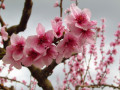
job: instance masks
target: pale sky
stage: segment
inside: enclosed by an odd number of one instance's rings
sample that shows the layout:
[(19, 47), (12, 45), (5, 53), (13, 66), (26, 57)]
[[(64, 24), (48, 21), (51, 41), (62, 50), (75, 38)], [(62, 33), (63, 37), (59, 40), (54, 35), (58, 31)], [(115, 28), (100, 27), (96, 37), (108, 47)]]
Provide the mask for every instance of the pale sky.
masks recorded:
[[(100, 24), (100, 19), (104, 17), (105, 19), (106, 17), (106, 33), (105, 33), (107, 40), (105, 41), (110, 42), (111, 38), (113, 38), (113, 35), (116, 30), (117, 30), (117, 26), (120, 21), (120, 0), (78, 0), (79, 2), (79, 8), (89, 8), (91, 10), (92, 16), (91, 20), (95, 20), (98, 21), (98, 27)], [(33, 8), (31, 16), (29, 20), (27, 28), (25, 32), (24, 33), (20, 33), (20, 35), (22, 35), (26, 37), (30, 35), (35, 35), (36, 33), (36, 27), (38, 23), (44, 24), (42, 25), (45, 26), (46, 30), (50, 30), (51, 29), (51, 25), (50, 21), (56, 16), (59, 16), (59, 8), (54, 8), (53, 6), (56, 0), (33, 0)], [(1, 14), (5, 22), (11, 26), (19, 23), (20, 18), (21, 16), (24, 3), (25, 0), (5, 0), (5, 3), (6, 9), (1, 11)], [(52, 83), (55, 88), (56, 80), (57, 76), (59, 75), (62, 81), (64, 74), (62, 72), (62, 66), (64, 65), (60, 64), (62, 65), (57, 66), (54, 71), (53, 75), (48, 78), (52, 81)], [(69, 8), (70, 4), (74, 2), (73, 1), (67, 0), (63, 0), (63, 5), (64, 11), (67, 8)], [(20, 78), (24, 78), (29, 76), (29, 74), (27, 72), (25, 75), (25, 72), (28, 70), (24, 69), (23, 72), (24, 74), (18, 74), (21, 75)], [(17, 74), (18, 73), (14, 73), (10, 76)], [(15, 71), (18, 72), (20, 71)], [(37, 88), (36, 90), (38, 90)]]

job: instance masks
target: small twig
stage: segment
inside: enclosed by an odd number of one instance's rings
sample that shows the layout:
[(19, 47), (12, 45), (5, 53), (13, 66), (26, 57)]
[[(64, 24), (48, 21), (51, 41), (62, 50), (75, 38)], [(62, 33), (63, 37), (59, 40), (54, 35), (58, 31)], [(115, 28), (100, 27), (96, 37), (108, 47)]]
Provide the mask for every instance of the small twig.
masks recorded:
[(1, 16), (0, 15), (0, 20), (1, 26), (2, 26), (6, 25)]
[(60, 0), (60, 7), (59, 5), (60, 9), (60, 17), (62, 17), (63, 7), (62, 6), (63, 0)]
[(76, 0), (75, 4), (76, 2), (76, 6), (78, 6), (78, 0)]
[(32, 11), (32, 7), (33, 3), (32, 0), (25, 0), (24, 8), (23, 11), (21, 19), (19, 24), (17, 25), (11, 26), (11, 27), (7, 29), (7, 33), (8, 32), (10, 36), (14, 33), (18, 33), (25, 30), (30, 16)]
[(27, 87), (28, 87), (30, 86), (26, 85), (23, 83), (19, 81), (13, 79), (7, 78), (9, 77), (4, 77), (0, 76), (0, 78), (6, 79), (10, 81), (11, 81), (22, 84)]
[(84, 88), (84, 87), (91, 88), (98, 88), (103, 87), (103, 88), (107, 87), (116, 89), (120, 89), (120, 87), (118, 86), (111, 85), (107, 84), (103, 84), (99, 85), (95, 84), (96, 85), (77, 85), (76, 88), (78, 88), (74, 90), (78, 90), (79, 87)]

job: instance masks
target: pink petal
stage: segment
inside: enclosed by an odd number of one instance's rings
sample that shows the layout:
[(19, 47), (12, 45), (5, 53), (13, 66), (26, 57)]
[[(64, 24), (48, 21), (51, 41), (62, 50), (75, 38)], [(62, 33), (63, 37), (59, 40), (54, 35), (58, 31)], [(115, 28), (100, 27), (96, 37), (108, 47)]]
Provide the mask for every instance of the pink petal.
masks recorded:
[(26, 41), (26, 46), (28, 47), (32, 47), (30, 46), (35, 47), (35, 45), (36, 45), (38, 40), (38, 36), (36, 35), (32, 36), (29, 36)]
[(53, 43), (52, 42), (54, 38), (53, 32), (54, 31), (50, 30), (46, 32), (46, 35), (49, 41), (49, 43)]
[(52, 28), (56, 33), (57, 28), (56, 25), (57, 23), (53, 20), (51, 21), (52, 27)]
[(22, 60), (22, 64), (25, 66), (31, 66), (33, 64), (33, 60), (30, 59), (32, 58), (26, 57)]
[(81, 10), (87, 14), (90, 19), (91, 17), (91, 13), (89, 9), (85, 8), (83, 10)]
[(72, 24), (68, 24), (68, 27), (70, 31), (72, 31), (73, 34), (77, 35), (77, 36), (81, 34), (82, 30), (82, 29), (75, 27), (76, 26)]
[(56, 59), (56, 63), (58, 64), (62, 61), (63, 57), (63, 54), (59, 54)]
[[(84, 27), (81, 25), (77, 23), (75, 23), (75, 26), (81, 29), (85, 28)], [(87, 29), (85, 29), (85, 30), (86, 30)]]
[(16, 50), (15, 50), (12, 55), (14, 60), (17, 61), (21, 59), (22, 59), (23, 55), (23, 52), (22, 51), (20, 52)]
[(71, 24), (75, 23), (75, 20), (72, 15), (67, 15), (65, 19), (65, 23), (68, 24), (70, 24), (73, 23)]
[(40, 53), (44, 55), (46, 54), (46, 50), (44, 46), (40, 45), (36, 45), (36, 47), (34, 47), (35, 50)]
[(52, 62), (53, 61), (52, 58), (43, 58), (45, 65), (48, 67)]
[(16, 62), (14, 65), (15, 68), (20, 69), (22, 68), (20, 67), (22, 67), (20, 62)]
[(1, 28), (2, 39), (6, 41), (8, 38), (8, 34), (5, 30), (5, 26)]
[(70, 7), (71, 12), (72, 16), (76, 19), (76, 18), (79, 14), (81, 12), (81, 8), (80, 10), (75, 4), (72, 4)]
[(45, 34), (45, 29), (42, 24), (39, 23), (36, 29), (37, 35), (41, 35), (40, 36)]
[(42, 59), (40, 59), (38, 60), (33, 63), (36, 67), (41, 68), (45, 65), (45, 64)]
[(6, 64), (10, 64), (13, 59), (11, 58), (7, 55), (5, 55), (2, 59), (2, 61)]
[(10, 37), (11, 45), (17, 45), (18, 42), (20, 38), (17, 34), (12, 34), (11, 39)]

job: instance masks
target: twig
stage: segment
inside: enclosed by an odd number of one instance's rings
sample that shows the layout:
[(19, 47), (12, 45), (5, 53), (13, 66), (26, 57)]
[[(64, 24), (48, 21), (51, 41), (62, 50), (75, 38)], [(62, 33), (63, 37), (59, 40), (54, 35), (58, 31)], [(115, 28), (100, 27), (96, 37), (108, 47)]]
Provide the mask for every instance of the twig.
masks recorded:
[(1, 16), (0, 15), (0, 20), (1, 26), (2, 26), (6, 25)]
[(96, 85), (77, 85), (76, 88), (78, 88), (74, 90), (78, 90), (79, 87), (84, 88), (84, 87), (91, 88), (97, 88), (104, 87), (102, 88), (108, 87), (116, 89), (120, 89), (120, 87), (118, 86), (111, 85), (107, 84), (103, 84), (99, 85), (95, 84)]
[(60, 0), (60, 7), (59, 5), (60, 9), (60, 17), (62, 17), (63, 8), (62, 7), (63, 0)]

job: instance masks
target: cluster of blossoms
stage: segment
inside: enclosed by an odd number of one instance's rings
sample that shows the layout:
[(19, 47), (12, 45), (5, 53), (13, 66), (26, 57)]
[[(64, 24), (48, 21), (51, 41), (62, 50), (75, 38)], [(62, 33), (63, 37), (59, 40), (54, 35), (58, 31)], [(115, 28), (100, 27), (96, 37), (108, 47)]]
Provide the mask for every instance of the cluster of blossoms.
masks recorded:
[[(36, 31), (37, 35), (30, 36), (26, 39), (23, 37), (16, 34), (12, 34), (10, 38), (10, 45), (6, 47), (6, 54), (2, 59), (4, 63), (3, 66), (0, 66), (0, 73), (1, 73), (6, 65), (6, 64), (10, 64), (9, 71), (8, 69), (8, 74), (13, 70), (13, 66), (18, 69), (19, 69), (23, 66), (30, 67), (28, 66), (34, 65), (39, 68), (41, 68), (44, 66), (49, 66), (52, 62), (54, 59), (58, 65), (61, 61), (65, 59), (69, 59), (69, 61), (64, 61), (64, 65), (67, 65), (69, 67), (69, 71), (66, 70), (65, 66), (64, 67), (63, 71), (65, 74), (65, 78), (63, 82), (63, 86), (59, 87), (59, 89), (66, 90), (66, 89), (71, 90), (70, 86), (72, 85), (72, 86), (76, 88), (76, 90), (81, 86), (81, 90), (90, 90), (91, 86), (93, 88), (100, 87), (105, 85), (111, 87), (113, 86), (108, 85), (106, 82), (111, 71), (109, 66), (113, 64), (115, 60), (114, 61), (114, 57), (117, 53), (117, 49), (116, 49), (120, 44), (120, 25), (118, 25), (118, 29), (115, 34), (116, 39), (112, 42), (110, 43), (110, 47), (106, 53), (104, 49), (105, 45), (105, 39), (104, 35), (105, 29), (105, 19), (102, 19), (102, 27), (100, 28), (96, 26), (97, 22), (96, 21), (92, 21), (90, 20), (91, 16), (91, 14), (90, 10), (86, 8), (82, 10), (78, 8), (76, 5), (72, 4), (65, 12), (66, 16), (64, 20), (65, 21), (63, 21), (61, 17), (55, 17), (55, 19), (51, 21), (51, 25), (52, 29), (45, 32), (45, 27), (41, 24), (39, 23), (36, 29)], [(6, 25), (1, 28), (1, 29), (0, 33), (2, 37), (2, 39), (1, 44), (4, 41), (8, 40), (8, 34), (6, 31)], [(20, 82), (19, 83), (23, 84), (28, 87), (31, 87), (31, 90), (35, 89), (37, 83), (35, 79), (34, 80), (30, 80), (30, 85), (28, 86), (26, 81), (24, 80)], [(2, 84), (7, 83), (8, 80), (18, 82), (16, 78), (16, 77), (10, 79), (7, 77), (0, 77), (0, 83)], [(100, 49), (101, 58), (99, 58), (96, 43), (97, 38), (101, 38), (100, 47), (99, 51)], [(96, 73), (95, 77), (92, 77), (92, 75), (90, 71), (92, 66), (91, 63), (92, 59), (94, 59), (93, 63), (94, 69)], [(115, 80), (113, 80), (118, 87), (120, 84), (120, 78), (117, 76), (115, 76)], [(1, 0), (0, 8), (5, 9), (5, 5), (3, 3), (4, 0)], [(53, 7), (60, 7), (61, 9), (61, 5), (60, 5), (57, 0)], [(118, 68), (118, 69), (120, 73), (120, 60)], [(67, 28), (62, 24), (65, 22)], [(77, 2), (77, 0), (72, 0), (70, 1), (75, 1)], [(58, 85), (59, 83), (59, 78), (58, 80)], [(112, 88), (116, 88), (115, 86)]]
[[(95, 47), (97, 46), (96, 43), (94, 43), (90, 45), (86, 46), (84, 44), (82, 52), (75, 56), (72, 56), (68, 62), (67, 60), (64, 64), (63, 72), (65, 73), (65, 76), (62, 87), (57, 86), (63, 90), (67, 89), (70, 90), (71, 90), (71, 86), (75, 87), (76, 88), (80, 88), (80, 90), (92, 90), (89, 88), (98, 88), (96, 87), (100, 86), (99, 89), (103, 84), (103, 88), (105, 84), (105, 86), (112, 87), (109, 84), (111, 84), (114, 82), (113, 86), (114, 85), (119, 87), (120, 83), (120, 79), (118, 75), (113, 78), (112, 77), (113, 81), (112, 83), (112, 80), (108, 85), (107, 80), (109, 80), (109, 78), (108, 78), (111, 72), (111, 67), (108, 66), (112, 65), (115, 61), (114, 58), (117, 54), (117, 49), (115, 48), (120, 45), (119, 41), (120, 37), (120, 28), (118, 24), (118, 29), (115, 34), (116, 39), (112, 42), (110, 44), (107, 52), (103, 49), (105, 49), (105, 39), (104, 35), (105, 29), (105, 25), (104, 23), (105, 19), (102, 19), (102, 27), (100, 28), (96, 27), (96, 42), (99, 38), (101, 39), (100, 44), (100, 49), (99, 47)], [(117, 67), (119, 72), (120, 70), (120, 59), (119, 62), (119, 66), (117, 63), (116, 65), (116, 69)], [(98, 55), (99, 51), (101, 53)], [(69, 69), (67, 68), (65, 67), (69, 67)], [(94, 73), (94, 77), (92, 76)], [(94, 66), (90, 65), (93, 64)], [(94, 65), (93, 63), (94, 61)]]
[(93, 30), (94, 29), (96, 28), (96, 21), (92, 21), (90, 20), (91, 16), (91, 14), (90, 10), (86, 9), (81, 10), (74, 4), (73, 3), (70, 7), (70, 14), (66, 16), (65, 20), (64, 20), (67, 26), (67, 30), (62, 24), (63, 22), (61, 18), (60, 17), (56, 17), (55, 19), (51, 21), (52, 26), (52, 30), (45, 32), (45, 27), (39, 23), (36, 29), (37, 35), (29, 36), (26, 40), (25, 38), (21, 36), (21, 37), (15, 34), (12, 35), (10, 39), (11, 44), (6, 48), (6, 54), (2, 59), (4, 63), (9, 64), (19, 69), (20, 69), (22, 65), (27, 66), (31, 66), (32, 64), (40, 68), (42, 68), (45, 64), (46, 66), (50, 65), (53, 60), (56, 60), (57, 64), (61, 62), (63, 58), (68, 58), (72, 56), (73, 54), (82, 52), (82, 49), (84, 45), (89, 44), (94, 44), (95, 42), (95, 34)]

